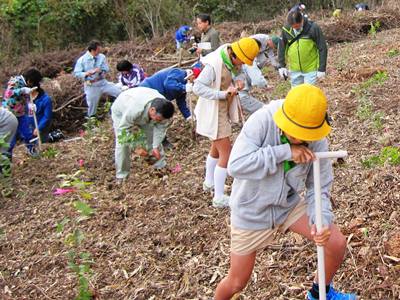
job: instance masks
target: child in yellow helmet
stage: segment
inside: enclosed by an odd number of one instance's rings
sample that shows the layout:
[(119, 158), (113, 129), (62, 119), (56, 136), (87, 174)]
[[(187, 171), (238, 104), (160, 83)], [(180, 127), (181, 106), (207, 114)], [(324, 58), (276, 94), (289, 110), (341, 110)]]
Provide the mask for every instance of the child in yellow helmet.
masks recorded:
[[(299, 234), (325, 248), (327, 300), (351, 300), (356, 299), (354, 294), (346, 294), (338, 292), (331, 286), (331, 282), (343, 259), (346, 247), (346, 239), (334, 223), (330, 199), (330, 189), (333, 179), (331, 161), (321, 160), (321, 179), (323, 230), (317, 234), (315, 224), (314, 195), (312, 169), (312, 163), (315, 158), (314, 152), (328, 151), (328, 142), (325, 137), (332, 131), (327, 121), (327, 99), (319, 88), (305, 83), (292, 89), (284, 100), (273, 101), (253, 114), (245, 124), (233, 147), (228, 164), (229, 174), (234, 177), (231, 196), (231, 261), (229, 273), (218, 285), (215, 295), (215, 300), (227, 300), (244, 288), (249, 280), (255, 263), (256, 253), (272, 243), (274, 233), (291, 231)], [(312, 288), (307, 295), (307, 300), (319, 299), (319, 289), (316, 278)], [(305, 197), (300, 196), (305, 189)]]
[(231, 137), (231, 122), (239, 122), (239, 101), (237, 95), (238, 92), (244, 85), (242, 81), (234, 82), (233, 77), (241, 72), (241, 65), (246, 64), (251, 65), (258, 54), (259, 48), (257, 41), (251, 38), (243, 38), (238, 41), (231, 44), (226, 44), (222, 46), (202, 59), (204, 67), (198, 78), (194, 82), (193, 91), (199, 98), (195, 110), (196, 122), (196, 130), (198, 134), (208, 137), (211, 141), (211, 147), (206, 162), (206, 175), (203, 184), (204, 191), (214, 191), (213, 202), (213, 207), (225, 207), (229, 205), (229, 196), (224, 194), (224, 187), (227, 176), (227, 165), (231, 148), (230, 135)]

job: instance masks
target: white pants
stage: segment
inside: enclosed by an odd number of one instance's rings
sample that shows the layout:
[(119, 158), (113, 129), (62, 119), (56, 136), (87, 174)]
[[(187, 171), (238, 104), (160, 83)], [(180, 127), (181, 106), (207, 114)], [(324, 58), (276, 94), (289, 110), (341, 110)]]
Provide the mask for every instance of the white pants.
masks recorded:
[(114, 97), (117, 97), (121, 93), (121, 89), (117, 85), (107, 81), (107, 80), (103, 79), (90, 85), (86, 84), (84, 86), (84, 92), (86, 96), (86, 100), (88, 107), (88, 116), (90, 117), (96, 115), (98, 104), (101, 97), (104, 94)]

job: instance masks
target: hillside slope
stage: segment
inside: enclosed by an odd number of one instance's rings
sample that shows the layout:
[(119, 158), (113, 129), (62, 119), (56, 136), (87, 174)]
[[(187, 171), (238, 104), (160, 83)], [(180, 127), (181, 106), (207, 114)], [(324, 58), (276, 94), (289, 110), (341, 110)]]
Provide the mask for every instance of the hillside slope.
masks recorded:
[[(105, 121), (98, 130), (87, 132), (82, 140), (58, 143), (50, 146), (58, 152), (55, 158), (28, 159), (19, 146), (15, 159), (13, 198), (0, 199), (0, 299), (72, 299), (76, 292), (77, 278), (68, 268), (68, 247), (63, 240), (75, 228), (80, 227), (85, 237), (78, 251), (89, 252), (94, 260), (90, 286), (99, 299), (211, 299), (215, 286), (227, 272), (229, 264), (229, 210), (212, 209), (209, 195), (202, 192), (203, 168), (209, 142), (203, 139), (194, 142), (190, 137), (190, 127), (178, 114), (169, 133), (176, 149), (167, 153), (170, 168), (180, 166), (173, 172), (157, 172), (136, 156), (132, 164), (132, 176), (122, 188), (114, 186), (113, 146), (114, 142), (110, 122)], [(378, 154), (385, 145), (398, 147), (400, 134), (399, 121), (400, 96), (398, 92), (400, 59), (398, 48), (400, 29), (392, 29), (354, 43), (338, 44), (330, 48), (328, 77), (320, 84), (328, 96), (334, 131), (330, 137), (332, 150), (347, 149), (350, 155), (344, 164), (335, 164), (335, 178), (333, 198), (336, 221), (348, 237), (348, 251), (345, 261), (334, 280), (339, 289), (356, 292), (363, 299), (400, 299), (400, 219), (399, 215), (400, 189), (399, 166), (385, 165), (366, 168), (361, 161)], [(304, 291), (309, 287), (316, 264), (315, 250), (312, 244), (293, 234), (278, 236), (274, 244), (259, 255), (252, 279), (242, 295), (242, 299), (304, 299)], [(94, 183), (86, 188), (86, 192), (92, 195), (88, 202), (95, 210), (94, 214), (73, 226), (77, 214), (72, 202), (85, 198), (76, 192), (54, 197), (53, 192), (61, 184), (58, 174), (72, 174), (79, 170), (79, 160), (83, 160), (83, 174), (77, 177)], [(288, 86), (273, 73), (269, 79), (274, 88), (273, 96), (263, 94), (262, 99), (283, 97)], [(62, 234), (57, 234), (55, 225), (68, 216), (69, 220)]]

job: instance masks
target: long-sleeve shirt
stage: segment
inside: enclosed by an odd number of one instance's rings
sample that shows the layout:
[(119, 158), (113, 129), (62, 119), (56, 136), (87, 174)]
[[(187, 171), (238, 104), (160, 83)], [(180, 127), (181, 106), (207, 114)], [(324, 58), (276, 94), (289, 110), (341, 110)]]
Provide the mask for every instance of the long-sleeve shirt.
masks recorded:
[(211, 26), (208, 30), (208, 31), (202, 33), (201, 38), (201, 43), (205, 43), (207, 42), (211, 43), (211, 49), (202, 49), (201, 54), (204, 56), (216, 50), (220, 45), (221, 41), (220, 42), (219, 32), (212, 27)]
[[(281, 142), (280, 137), (282, 133), (273, 120), (273, 115), (283, 105), (283, 100), (271, 101), (271, 102), (251, 115), (244, 125), (242, 130), (236, 140), (231, 152), (228, 165), (228, 172), (234, 179), (231, 196), (231, 221), (233, 226), (240, 229), (253, 230), (269, 229), (283, 223), (292, 209), (299, 203), (301, 194), (306, 190), (305, 197), (307, 204), (307, 214), (311, 224), (315, 223), (315, 214), (314, 183), (312, 163), (299, 164), (285, 173), (284, 162), (290, 160), (292, 156), (291, 148), (289, 144)], [(333, 179), (331, 160), (325, 159), (320, 161), (320, 177), (323, 225), (328, 225), (332, 224), (333, 216), (330, 198), (330, 190)], [(328, 151), (328, 143), (326, 138), (310, 143), (308, 147), (314, 152)]]
[(175, 36), (176, 41), (181, 42), (179, 43), (188, 42), (190, 40), (190, 36), (189, 38), (188, 33), (190, 29), (190, 27), (186, 25), (185, 25), (183, 26), (182, 26), (176, 31)]
[(25, 115), (27, 111), (27, 104), (29, 101), (29, 95), (27, 95), (22, 92), (22, 88), (26, 87), (26, 83), (24, 78), (22, 75), (13, 77), (8, 81), (6, 89), (3, 96), (2, 106), (10, 111), (17, 117)]
[(133, 64), (133, 66), (129, 73), (125, 74), (121, 73), (118, 76), (118, 82), (119, 82), (123, 85), (128, 86), (128, 88), (131, 88), (139, 86), (139, 85), (145, 78), (145, 74), (143, 69), (139, 66), (135, 64)]
[(186, 91), (186, 85), (187, 81), (185, 78), (187, 75), (186, 71), (178, 68), (173, 68), (171, 69), (164, 69), (157, 72), (151, 76), (146, 78), (140, 85), (142, 87), (146, 87), (154, 89), (164, 96), (167, 100), (171, 101), (175, 99), (177, 103), (178, 107), (182, 114), (185, 119), (191, 116), (190, 111), (187, 106), (186, 99), (187, 94)]
[(114, 102), (111, 108), (112, 114), (112, 118), (118, 120), (118, 128), (116, 128), (119, 134), (124, 130), (129, 131), (135, 124), (141, 127), (154, 126), (153, 135), (153, 148), (159, 148), (165, 136), (169, 122), (165, 120), (161, 122), (156, 122), (150, 119), (148, 112), (151, 105), (151, 101), (157, 98), (164, 98), (160, 93), (153, 89), (144, 87), (137, 87), (137, 88), (126, 90), (119, 95)]
[(269, 47), (267, 42), (272, 38), (269, 35), (265, 34), (256, 34), (251, 36), (251, 38), (253, 38), (259, 41), (261, 45), (259, 52), (255, 60), (257, 65), (260, 69), (264, 67), (266, 63), (266, 56), (267, 56), (272, 66), (276, 67), (279, 66), (278, 61), (277, 63), (276, 57), (274, 53), (274, 50)]
[(212, 88), (213, 81), (214, 83), (216, 79), (216, 75), (212, 66), (208, 64), (206, 64), (203, 69), (199, 76), (195, 81), (193, 87), (193, 91), (196, 95), (207, 99), (214, 100), (225, 100), (227, 97), (227, 92)]
[(41, 92), (34, 101), (34, 102), (36, 106), (36, 115), (38, 123), (39, 131), (46, 131), (48, 130), (51, 123), (53, 114), (52, 111), (52, 102), (51, 98), (47, 93), (43, 92)]
[[(104, 54), (99, 54), (95, 57), (92, 56), (88, 50), (86, 53), (79, 58), (75, 65), (74, 72), (74, 76), (83, 80), (96, 81), (100, 80), (104, 78), (105, 73), (109, 72), (109, 67), (106, 58)], [(86, 72), (94, 69), (98, 67), (101, 71), (100, 73), (96, 73), (92, 75), (88, 76), (85, 75)]]

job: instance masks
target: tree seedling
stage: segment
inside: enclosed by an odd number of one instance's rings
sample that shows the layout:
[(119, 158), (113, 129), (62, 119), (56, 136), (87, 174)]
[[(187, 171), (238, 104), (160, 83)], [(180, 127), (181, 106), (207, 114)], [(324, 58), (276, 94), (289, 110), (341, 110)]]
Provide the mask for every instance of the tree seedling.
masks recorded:
[[(2, 153), (0, 153), (0, 179), (1, 195), (4, 197), (10, 197), (13, 191), (12, 187), (11, 176), (11, 162), (10, 158), (6, 155)], [(7, 149), (9, 148), (9, 144), (4, 140), (8, 137), (1, 137), (0, 140), (0, 149)]]
[[(89, 280), (93, 273), (91, 266), (94, 262), (89, 253), (85, 252), (82, 245), (85, 238), (84, 232), (80, 229), (80, 223), (85, 220), (89, 219), (95, 212), (88, 204), (81, 199), (76, 199), (72, 204), (78, 214), (76, 218), (72, 220), (66, 217), (55, 226), (57, 235), (61, 237), (66, 227), (69, 223), (71, 232), (66, 235), (64, 239), (64, 244), (69, 248), (68, 255), (68, 268), (76, 274), (78, 281), (77, 287), (78, 289), (75, 300), (89, 300), (93, 298), (93, 294), (89, 287)], [(79, 196), (85, 199), (90, 199), (93, 197), (89, 192), (85, 191), (87, 186), (91, 184), (82, 180), (78, 177), (84, 172), (80, 170), (71, 175), (62, 174), (57, 177), (63, 179), (60, 187), (74, 187), (80, 190)]]

